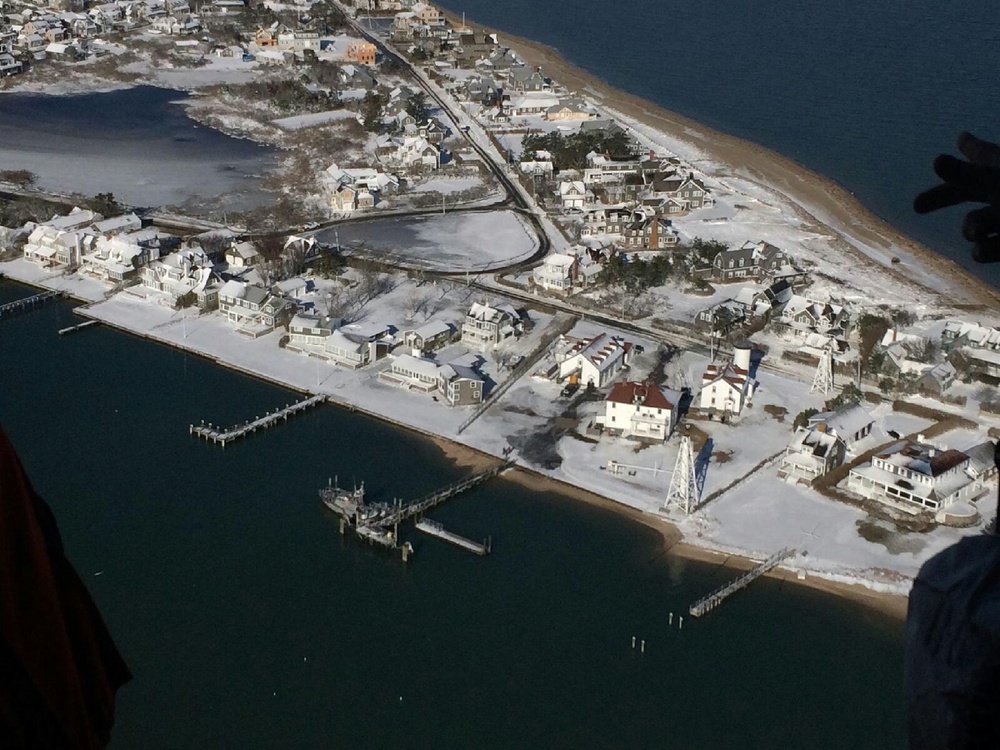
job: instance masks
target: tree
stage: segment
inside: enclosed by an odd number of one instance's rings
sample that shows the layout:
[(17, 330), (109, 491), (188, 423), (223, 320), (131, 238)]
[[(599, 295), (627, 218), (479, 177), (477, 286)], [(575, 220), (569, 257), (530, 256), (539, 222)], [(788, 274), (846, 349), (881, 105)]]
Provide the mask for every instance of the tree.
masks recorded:
[(37, 177), (32, 171), (20, 169), (22, 170), (0, 170), (0, 181), (11, 183), (21, 188), (28, 188), (36, 183)]
[(416, 91), (411, 93), (407, 99), (405, 106), (406, 112), (418, 123), (422, 123), (428, 121), (429, 113), (425, 93), (421, 91)]
[(809, 419), (820, 412), (814, 408), (808, 408), (798, 414), (795, 418), (792, 426), (793, 430), (797, 430), (798, 428), (807, 426)]
[(116, 216), (121, 215), (124, 211), (124, 207), (120, 204), (112, 193), (100, 193), (94, 196), (85, 203), (89, 209), (106, 217)]
[(939, 343), (932, 339), (924, 338), (913, 348), (912, 356), (919, 362), (929, 364), (935, 363), (939, 357), (941, 350)]
[(864, 313), (858, 318), (857, 327), (860, 339), (859, 348), (859, 355), (863, 363), (867, 366), (871, 355), (890, 327), (890, 322), (886, 317), (869, 313)]
[(361, 111), (364, 121), (363, 125), (365, 130), (371, 132), (377, 132), (381, 126), (383, 108), (386, 102), (386, 96), (373, 89), (366, 93), (361, 105)]

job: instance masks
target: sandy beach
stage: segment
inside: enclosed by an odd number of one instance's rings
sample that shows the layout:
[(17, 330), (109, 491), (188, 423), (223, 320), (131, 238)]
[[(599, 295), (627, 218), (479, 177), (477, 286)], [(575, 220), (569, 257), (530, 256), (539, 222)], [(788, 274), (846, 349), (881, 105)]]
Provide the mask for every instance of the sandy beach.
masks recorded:
[[(851, 245), (850, 239), (878, 248), (896, 248), (941, 277), (951, 280), (954, 291), (942, 300), (958, 307), (987, 306), (994, 309), (1000, 301), (1000, 292), (957, 264), (915, 241), (873, 214), (847, 190), (832, 180), (812, 172), (796, 162), (760, 145), (717, 131), (639, 97), (617, 89), (590, 73), (564, 60), (555, 49), (540, 43), (477, 24), (466, 18), (466, 25), (498, 34), (503, 44), (512, 48), (529, 65), (541, 67), (546, 76), (570, 90), (582, 93), (600, 106), (623, 114), (669, 136), (692, 144), (715, 161), (726, 165), (735, 172), (781, 195), (800, 210), (803, 220), (839, 237), (838, 248), (856, 262), (877, 267), (878, 271), (917, 284), (903, 269), (876, 263)], [(453, 25), (461, 26), (462, 18), (444, 11)], [(932, 181), (931, 164), (932, 155), (928, 155), (927, 174)], [(814, 213), (822, 213), (826, 218), (822, 221)], [(938, 291), (926, 290), (938, 296)]]

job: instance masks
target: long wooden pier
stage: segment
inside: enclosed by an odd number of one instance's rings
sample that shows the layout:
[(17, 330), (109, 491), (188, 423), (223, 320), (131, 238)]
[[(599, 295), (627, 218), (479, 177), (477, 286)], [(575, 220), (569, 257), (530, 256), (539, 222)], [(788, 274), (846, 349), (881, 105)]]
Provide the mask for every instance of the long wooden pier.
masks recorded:
[(436, 537), (480, 556), (486, 556), (491, 550), (491, 539), (488, 538), (481, 543), (466, 538), (462, 536), (446, 530), (442, 524), (428, 519), (420, 519), (414, 524), (417, 529), (432, 536)]
[(206, 425), (203, 421), (200, 425), (189, 424), (189, 434), (195, 435), (225, 447), (226, 443), (244, 437), (261, 429), (266, 429), (282, 421), (286, 421), (289, 417), (306, 410), (326, 400), (326, 395), (315, 395), (250, 421), (224, 429), (218, 428), (209, 423)]
[(412, 503), (400, 507), (395, 511), (379, 519), (374, 523), (383, 528), (396, 525), (405, 520), (419, 515), (431, 508), (496, 476), (513, 463), (508, 461), (501, 461), (488, 469), (465, 478), (429, 494)]
[(63, 296), (63, 291), (48, 291), (25, 298), (0, 305), (0, 318), (10, 317), (14, 315), (30, 311), (47, 303)]
[(691, 605), (689, 609), (689, 615), (699, 617), (718, 606), (724, 599), (747, 586), (762, 575), (774, 568), (784, 560), (796, 554), (797, 550), (793, 548), (785, 548), (773, 554), (752, 570), (744, 574)]
[(58, 330), (58, 335), (68, 335), (93, 326), (99, 325), (100, 321), (93, 319), (81, 323)]

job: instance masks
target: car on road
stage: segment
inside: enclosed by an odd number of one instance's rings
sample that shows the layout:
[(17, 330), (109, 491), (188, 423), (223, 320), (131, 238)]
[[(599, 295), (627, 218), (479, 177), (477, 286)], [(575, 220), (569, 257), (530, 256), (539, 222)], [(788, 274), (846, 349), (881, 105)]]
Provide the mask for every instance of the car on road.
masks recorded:
[(303, 225), (303, 230), (311, 230), (318, 229), (320, 225), (316, 222), (310, 222)]

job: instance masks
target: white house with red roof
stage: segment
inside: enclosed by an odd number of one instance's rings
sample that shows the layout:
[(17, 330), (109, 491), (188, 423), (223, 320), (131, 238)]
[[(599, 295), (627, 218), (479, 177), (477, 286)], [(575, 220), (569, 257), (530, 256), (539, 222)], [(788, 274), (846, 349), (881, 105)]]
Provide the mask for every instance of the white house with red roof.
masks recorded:
[(628, 363), (632, 354), (633, 345), (620, 337), (602, 333), (590, 338), (577, 338), (561, 335), (557, 345), (556, 359), (559, 363), (559, 380), (569, 379), (573, 382), (578, 382), (586, 386), (603, 387), (612, 382), (617, 375)]
[(615, 385), (605, 401), (605, 415), (597, 417), (595, 421), (611, 434), (629, 438), (664, 441), (672, 432), (678, 417), (678, 409), (681, 397), (680, 393), (651, 382), (624, 381)]
[(751, 348), (739, 345), (734, 348), (734, 360), (724, 364), (710, 363), (702, 377), (702, 384), (699, 400), (699, 406), (703, 412), (725, 418), (739, 416), (746, 405), (752, 398), (755, 384), (749, 373), (751, 354)]

